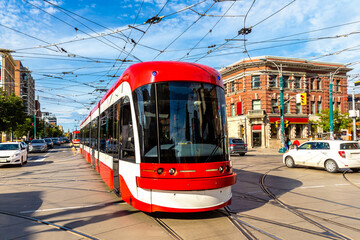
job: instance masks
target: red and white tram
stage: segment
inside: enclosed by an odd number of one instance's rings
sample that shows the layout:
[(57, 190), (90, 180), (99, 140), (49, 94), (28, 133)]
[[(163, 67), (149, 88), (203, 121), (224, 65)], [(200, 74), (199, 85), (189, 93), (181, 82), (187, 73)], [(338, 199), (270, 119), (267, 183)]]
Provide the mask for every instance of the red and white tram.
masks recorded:
[(123, 200), (139, 210), (147, 212), (196, 212), (213, 210), (229, 205), (232, 197), (231, 186), (237, 181), (229, 159), (226, 120), (224, 91), (221, 76), (217, 71), (204, 65), (180, 62), (145, 62), (131, 65), (110, 89), (82, 123), (80, 129), (80, 146), (81, 152), (89, 163), (94, 166), (108, 186), (121, 196)]
[(77, 145), (80, 144), (80, 138), (79, 140), (80, 131), (76, 131), (78, 130), (72, 132), (72, 142), (75, 146), (76, 143)]

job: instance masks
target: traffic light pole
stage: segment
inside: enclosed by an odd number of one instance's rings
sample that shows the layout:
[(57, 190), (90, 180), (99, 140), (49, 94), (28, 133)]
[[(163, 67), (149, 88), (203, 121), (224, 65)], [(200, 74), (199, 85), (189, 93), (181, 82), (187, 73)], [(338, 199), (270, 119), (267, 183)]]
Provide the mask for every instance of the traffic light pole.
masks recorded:
[(329, 114), (330, 130), (330, 140), (334, 140), (334, 134), (333, 117), (333, 78), (335, 74), (335, 72), (333, 76), (330, 72), (330, 83), (329, 90), (330, 104), (329, 108), (330, 112)]
[(35, 110), (34, 117), (34, 139), (36, 139), (36, 112)]
[(282, 65), (280, 65), (280, 134), (281, 148), (279, 149), (279, 153), (285, 153), (287, 149), (286, 150), (285, 143), (285, 130), (284, 111), (284, 96), (283, 82), (282, 69)]

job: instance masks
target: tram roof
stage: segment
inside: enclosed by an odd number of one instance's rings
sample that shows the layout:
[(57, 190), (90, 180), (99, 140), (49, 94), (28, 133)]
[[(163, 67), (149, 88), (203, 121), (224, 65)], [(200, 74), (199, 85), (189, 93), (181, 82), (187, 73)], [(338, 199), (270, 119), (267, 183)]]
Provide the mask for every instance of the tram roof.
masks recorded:
[[(224, 88), (220, 73), (216, 70), (205, 65), (194, 63), (171, 61), (152, 61), (150, 62), (145, 62), (134, 64), (127, 68), (119, 78), (106, 93), (100, 101), (100, 105), (108, 98), (121, 83), (128, 82), (132, 91), (144, 85), (157, 82), (180, 81), (187, 81), (202, 82), (217, 85)], [(99, 107), (99, 103), (98, 103), (82, 123)]]

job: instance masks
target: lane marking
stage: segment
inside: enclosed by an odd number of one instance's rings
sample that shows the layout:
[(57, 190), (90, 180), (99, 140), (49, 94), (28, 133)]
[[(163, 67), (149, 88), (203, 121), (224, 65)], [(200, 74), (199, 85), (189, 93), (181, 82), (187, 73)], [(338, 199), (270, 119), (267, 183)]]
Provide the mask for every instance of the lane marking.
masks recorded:
[(303, 187), (299, 187), (303, 189), (312, 188), (321, 188), (326, 186), (323, 185), (319, 185), (317, 186), (313, 186)]
[[(22, 211), (19, 213), (33, 213), (40, 212), (55, 211), (60, 210), (77, 209), (85, 208), (105, 206), (108, 204), (94, 204), (92, 205), (79, 206), (69, 207), (60, 208), (44, 209), (34, 210)], [(122, 203), (117, 203), (120, 204), (127, 204), (124, 202), (120, 202)]]

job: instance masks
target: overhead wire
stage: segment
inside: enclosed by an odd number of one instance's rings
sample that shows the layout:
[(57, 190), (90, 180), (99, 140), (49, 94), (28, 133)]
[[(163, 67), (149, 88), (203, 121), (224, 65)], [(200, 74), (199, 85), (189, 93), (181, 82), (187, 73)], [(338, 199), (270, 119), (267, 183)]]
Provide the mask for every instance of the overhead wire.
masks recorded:
[[(171, 42), (160, 52), (152, 59), (154, 60), (158, 57), (168, 48), (176, 41), (186, 32), (202, 18), (203, 18), (203, 15), (199, 15), (201, 16), (197, 19), (191, 24), (181, 33)], [(210, 10), (215, 4), (217, 2), (214, 2), (204, 13), (204, 14)]]
[(236, 1), (234, 1), (220, 18), (210, 29), (194, 46), (194, 47), (191, 48), (184, 56), (179, 59), (179, 61), (180, 61), (191, 53), (200, 43), (201, 42), (209, 35), (207, 34), (210, 34), (217, 25), (223, 18), (228, 11), (230, 11), (230, 9), (234, 6), (235, 2)]

